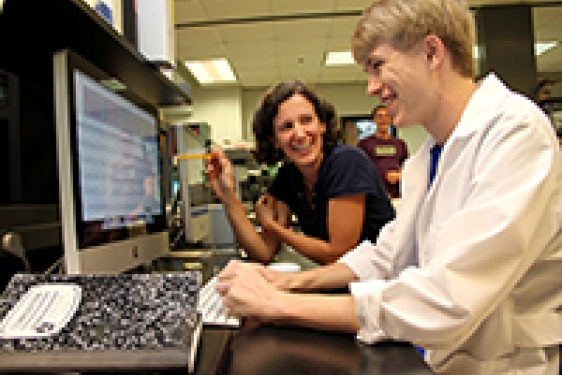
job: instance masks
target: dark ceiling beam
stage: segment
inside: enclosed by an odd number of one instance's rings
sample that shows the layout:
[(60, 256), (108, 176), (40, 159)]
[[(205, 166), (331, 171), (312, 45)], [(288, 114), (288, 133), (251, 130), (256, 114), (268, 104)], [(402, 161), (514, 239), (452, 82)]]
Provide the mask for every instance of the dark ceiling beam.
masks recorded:
[(331, 12), (321, 13), (306, 13), (298, 14), (276, 15), (257, 17), (222, 19), (181, 23), (175, 23), (175, 29), (198, 27), (219, 26), (229, 25), (246, 24), (268, 22), (274, 22), (292, 20), (315, 19), (335, 18), (342, 17), (356, 17), (362, 14), (362, 10), (352, 10), (350, 11)]

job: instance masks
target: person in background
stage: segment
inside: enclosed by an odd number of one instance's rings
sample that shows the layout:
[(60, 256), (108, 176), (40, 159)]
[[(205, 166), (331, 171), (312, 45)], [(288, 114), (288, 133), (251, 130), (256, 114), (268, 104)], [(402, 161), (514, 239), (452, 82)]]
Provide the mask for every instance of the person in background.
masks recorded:
[[(367, 92), (386, 105), (398, 129), (421, 124), (429, 134), (427, 140), (405, 163), (402, 175), (402, 199), (396, 218), (382, 229), (376, 243), (365, 241), (332, 264), (291, 275), (280, 273), (257, 264), (233, 261), (218, 276), (217, 289), (231, 313), (265, 323), (294, 324), (321, 329), (355, 333), (361, 342), (374, 343), (383, 340), (408, 341), (419, 347), (432, 370), (437, 374), (506, 375), (553, 375), (559, 372), (559, 345), (562, 340), (562, 186), (562, 157), (555, 134), (544, 112), (530, 99), (511, 90), (492, 72), (476, 84), (472, 52), (475, 32), (474, 19), (466, 3), (460, 0), (376, 0), (360, 17), (352, 37), (353, 56), (368, 75)], [(311, 292), (348, 286), (351, 294), (316, 294)]]
[(545, 103), (551, 96), (552, 90), (557, 81), (549, 79), (544, 79), (540, 81), (535, 89), (535, 99), (540, 107), (547, 112), (545, 107)]
[(400, 198), (400, 187), (401, 171), (403, 164), (409, 155), (406, 143), (402, 140), (391, 135), (389, 131), (392, 119), (385, 105), (378, 105), (372, 110), (371, 117), (376, 126), (376, 130), (374, 134), (360, 140), (356, 146), (366, 152), (369, 157), (374, 164), (383, 180), (385, 188), (391, 198)]
[[(375, 240), (382, 226), (394, 218), (395, 213), (376, 170), (364, 153), (354, 147), (337, 144), (336, 132), (337, 118), (334, 107), (301, 82), (296, 80), (279, 83), (268, 90), (258, 106), (253, 119), (253, 130), (256, 141), (256, 151), (254, 155), (258, 163), (271, 165), (283, 161), (268, 192), (259, 198), (254, 207), (260, 231), (248, 219), (244, 208), (236, 194), (233, 169), (229, 160), (220, 149), (215, 149), (207, 160), (206, 175), (216, 195), (221, 201), (238, 242), (251, 259), (264, 263), (271, 262), (283, 243), (307, 258), (321, 264), (332, 263), (364, 239)], [(302, 233), (295, 232), (290, 226), (290, 218), (294, 213)]]

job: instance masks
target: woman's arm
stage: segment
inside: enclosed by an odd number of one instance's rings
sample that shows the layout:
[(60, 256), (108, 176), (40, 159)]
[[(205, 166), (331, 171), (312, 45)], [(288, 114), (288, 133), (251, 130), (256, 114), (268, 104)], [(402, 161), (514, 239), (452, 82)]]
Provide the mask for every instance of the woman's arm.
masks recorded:
[(333, 291), (347, 288), (350, 282), (359, 280), (358, 278), (348, 265), (338, 262), (320, 267), (316, 267), (309, 270), (290, 274), (281, 272), (265, 267), (259, 268), (260, 275), (280, 290), (305, 292), (314, 291)]
[[(206, 168), (205, 173), (216, 195), (221, 201), (232, 229), (240, 246), (246, 251), (250, 259), (264, 263), (269, 263), (275, 254), (279, 246), (279, 241), (270, 234), (265, 232), (259, 233), (253, 223), (248, 219), (245, 209), (236, 193), (234, 173), (230, 162), (222, 150), (214, 150), (209, 158), (206, 159)], [(272, 216), (279, 226), (286, 226), (287, 216), (277, 212), (274, 206)], [(278, 202), (275, 206), (279, 206)]]
[[(290, 217), (291, 213), (290, 208), (283, 202), (268, 194), (265, 194), (259, 198), (255, 205), (256, 220), (261, 228), (261, 236), (266, 245), (271, 251), (271, 258), (262, 261), (262, 263), (269, 263), (280, 247), (281, 241), (278, 237), (275, 232), (268, 230), (267, 225), (264, 227), (263, 223), (268, 222), (273, 222), (280, 227), (289, 230)], [(256, 260), (253, 256), (252, 259)]]
[(295, 232), (291, 229), (277, 221), (272, 217), (264, 218), (261, 223), (264, 232), (269, 233), (277, 238), (279, 242), (284, 242), (300, 253), (322, 264), (327, 264), (332, 263), (338, 259), (344, 254), (359, 243), (365, 215), (365, 203), (366, 197), (364, 193), (350, 196), (330, 199), (328, 205), (328, 224), (329, 241), (314, 238)]

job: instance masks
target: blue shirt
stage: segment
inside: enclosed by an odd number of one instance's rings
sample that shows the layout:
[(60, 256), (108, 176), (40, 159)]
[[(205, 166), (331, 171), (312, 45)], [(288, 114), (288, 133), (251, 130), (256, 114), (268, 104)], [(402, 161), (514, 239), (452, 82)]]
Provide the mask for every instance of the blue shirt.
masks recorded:
[(436, 174), (437, 170), (438, 163), (441, 155), (442, 150), (442, 146), (438, 145), (436, 145), (431, 148), (430, 153), (430, 158), (429, 179), (429, 185), (430, 187), (432, 183)]

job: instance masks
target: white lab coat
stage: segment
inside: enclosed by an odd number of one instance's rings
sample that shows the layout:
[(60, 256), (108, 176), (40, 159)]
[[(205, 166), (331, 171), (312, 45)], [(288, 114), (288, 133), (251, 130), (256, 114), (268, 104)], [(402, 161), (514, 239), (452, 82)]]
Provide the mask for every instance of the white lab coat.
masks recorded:
[(404, 166), (402, 199), (396, 219), (383, 228), (376, 245), (365, 242), (339, 260), (356, 272), (361, 281), (350, 284), (361, 328), (357, 338), (371, 343), (386, 339), (407, 340), (426, 349), (426, 359), (435, 372), (461, 375), (558, 374), (558, 343), (562, 342), (562, 161), (558, 143), (548, 119), (527, 99), (508, 90), (494, 75), (490, 75), (482, 83), (471, 99), (458, 125), (444, 146), (434, 182), (428, 191), (429, 150), (436, 142), (430, 138)]

